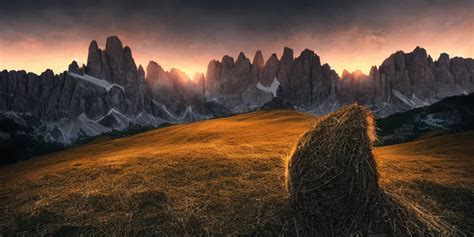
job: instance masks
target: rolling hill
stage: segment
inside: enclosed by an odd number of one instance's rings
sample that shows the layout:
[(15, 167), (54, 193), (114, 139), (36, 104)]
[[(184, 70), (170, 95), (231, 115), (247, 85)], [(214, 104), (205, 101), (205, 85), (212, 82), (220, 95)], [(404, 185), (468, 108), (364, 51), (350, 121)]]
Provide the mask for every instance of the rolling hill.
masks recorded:
[[(190, 124), (176, 125), (118, 139), (100, 138), (90, 143), (52, 154), (0, 167), (0, 179), (3, 185), (0, 189), (0, 234), (11, 235), (18, 233), (65, 235), (77, 233), (92, 233), (101, 235), (180, 234), (220, 234), (293, 233), (298, 228), (295, 222), (281, 217), (288, 212), (288, 197), (285, 173), (289, 156), (299, 137), (315, 123), (316, 118), (308, 113), (279, 110), (251, 113), (225, 118), (202, 121)], [(404, 197), (417, 207), (424, 208), (454, 225), (466, 233), (474, 232), (472, 204), (474, 189), (474, 152), (472, 144), (474, 132), (434, 137), (398, 145), (373, 148), (380, 178), (379, 183), (383, 188)]]

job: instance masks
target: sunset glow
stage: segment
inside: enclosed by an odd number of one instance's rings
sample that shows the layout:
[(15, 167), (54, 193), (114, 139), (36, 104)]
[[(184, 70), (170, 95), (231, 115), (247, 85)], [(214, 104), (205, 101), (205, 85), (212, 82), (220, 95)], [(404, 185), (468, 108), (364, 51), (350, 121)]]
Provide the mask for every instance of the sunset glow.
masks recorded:
[[(0, 69), (17, 70), (22, 69), (38, 73), (50, 68), (57, 72), (65, 71), (72, 60), (76, 58), (80, 65), (87, 62), (87, 49), (91, 40), (96, 40), (103, 49), (105, 38), (111, 35), (118, 35), (126, 45), (130, 46), (137, 65), (142, 64), (145, 69), (150, 59), (156, 61), (166, 70), (177, 68), (183, 71), (192, 78), (195, 72), (206, 72), (209, 61), (213, 59), (219, 60), (226, 54), (236, 58), (241, 51), (252, 61), (256, 51), (262, 49), (265, 60), (275, 51), (280, 58), (284, 46), (292, 48), (296, 58), (304, 48), (312, 49), (320, 56), (322, 63), (328, 63), (340, 74), (345, 69), (351, 72), (359, 68), (364, 73), (368, 73), (372, 65), (378, 66), (391, 54), (399, 50), (409, 52), (417, 46), (424, 47), (435, 61), (443, 51), (451, 56), (474, 57), (473, 12), (460, 3), (448, 7), (433, 5), (413, 6), (419, 8), (416, 14), (410, 14), (417, 9), (407, 10), (392, 7), (382, 14), (376, 13), (377, 21), (371, 18), (361, 18), (360, 13), (355, 20), (348, 15), (345, 22), (333, 22), (325, 18), (306, 19), (306, 16), (298, 16), (302, 19), (277, 31), (269, 31), (270, 24), (260, 20), (255, 29), (249, 29), (235, 24), (240, 20), (220, 12), (215, 14), (224, 14), (218, 21), (211, 16), (205, 14), (207, 10), (197, 9), (195, 19), (189, 16), (173, 24), (182, 25), (182, 28), (172, 28), (160, 22), (162, 17), (169, 21), (176, 21), (165, 16), (155, 16), (143, 9), (143, 15), (132, 15), (128, 21), (119, 26), (119, 20), (116, 15), (107, 16), (103, 19), (95, 16), (90, 19), (80, 13), (77, 19), (69, 15), (59, 15), (64, 21), (56, 22), (49, 22), (49, 11), (32, 11), (46, 17), (33, 20), (27, 15), (20, 14), (19, 18), (9, 18), (8, 11), (0, 20)], [(265, 15), (277, 17), (278, 13), (268, 10), (250, 18), (264, 19)], [(75, 20), (92, 20), (90, 25), (74, 25)], [(205, 27), (195, 29), (201, 21), (211, 22)], [(353, 5), (355, 12), (368, 7), (361, 5)], [(384, 7), (375, 5), (370, 7), (376, 9)], [(196, 19), (203, 14), (204, 19)], [(114, 24), (104, 24), (110, 21)], [(96, 10), (91, 9), (91, 14)], [(290, 23), (281, 22), (285, 25)]]
[[(49, 68), (58, 73), (66, 70), (72, 60), (77, 60), (79, 65), (87, 64), (87, 52), (89, 41), (85, 39), (72, 42), (59, 46), (52, 45), (47, 42), (36, 39), (26, 39), (22, 41), (18, 41), (14, 47), (3, 41), (0, 41), (0, 68), (11, 70), (26, 70), (36, 73), (40, 73)], [(418, 45), (405, 39), (399, 39), (381, 46), (353, 45), (346, 45), (342, 42), (328, 49), (316, 47), (312, 48), (321, 58), (322, 63), (329, 63), (339, 75), (345, 69), (351, 72), (360, 69), (363, 73), (367, 74), (372, 66), (378, 66), (392, 53), (398, 50), (409, 52)], [(166, 70), (177, 68), (183, 71), (191, 78), (198, 72), (206, 72), (209, 61), (213, 59), (220, 60), (223, 55), (229, 54), (235, 58), (239, 55), (237, 51), (201, 52), (197, 50), (192, 53), (175, 55), (159, 45), (152, 49), (147, 50), (138, 42), (124, 40), (125, 43), (131, 46), (137, 66), (141, 64), (145, 69), (149, 60), (155, 60)], [(435, 61), (441, 52), (446, 52), (451, 56), (474, 57), (473, 44), (462, 44), (462, 38), (464, 33), (461, 28), (459, 33), (451, 35), (451, 41), (458, 44), (447, 44), (448, 40), (427, 42), (423, 46)], [(273, 46), (263, 50), (265, 60), (274, 51), (280, 57), (282, 53), (282, 47)], [(303, 44), (294, 41), (295, 58), (304, 48)], [(255, 51), (244, 51), (246, 55), (252, 62)], [(98, 41), (100, 47), (104, 47), (105, 35)], [(396, 43), (403, 43), (404, 47), (393, 46)], [(64, 46), (69, 50), (61, 50)], [(307, 39), (310, 41), (318, 39)], [(255, 49), (256, 46), (249, 46)]]

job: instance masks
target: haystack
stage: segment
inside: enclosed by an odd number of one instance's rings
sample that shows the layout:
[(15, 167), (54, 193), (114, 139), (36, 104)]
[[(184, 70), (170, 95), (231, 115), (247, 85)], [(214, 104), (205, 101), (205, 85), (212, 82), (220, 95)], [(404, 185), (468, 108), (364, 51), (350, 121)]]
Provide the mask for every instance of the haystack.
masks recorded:
[(326, 236), (346, 236), (388, 233), (400, 235), (410, 235), (414, 232), (422, 233), (445, 232), (447, 225), (440, 224), (427, 214), (425, 220), (418, 218), (418, 214), (407, 208), (391, 196), (386, 194), (378, 185), (378, 175), (372, 151), (372, 144), (376, 138), (373, 117), (367, 109), (358, 105), (352, 105), (343, 108), (319, 119), (314, 126), (301, 137), (289, 161), (287, 182), (291, 205), (299, 222), (299, 231)]

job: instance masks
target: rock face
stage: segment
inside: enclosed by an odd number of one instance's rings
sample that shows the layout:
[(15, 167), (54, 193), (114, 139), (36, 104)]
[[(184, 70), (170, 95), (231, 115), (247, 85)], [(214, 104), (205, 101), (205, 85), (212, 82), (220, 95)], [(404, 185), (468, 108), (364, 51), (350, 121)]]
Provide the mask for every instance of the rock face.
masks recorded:
[(173, 114), (182, 114), (191, 106), (199, 113), (205, 113), (204, 96), (204, 88), (205, 84), (204, 77), (202, 74), (195, 76), (194, 80), (192, 80), (183, 72), (178, 69), (173, 68), (168, 72), (164, 71), (160, 65), (153, 61), (150, 61), (147, 67), (146, 79), (147, 84), (151, 91), (153, 104), (166, 107), (166, 110)]
[(124, 130), (130, 127), (155, 127), (164, 122), (176, 123), (207, 118), (212, 115), (205, 114), (207, 107), (203, 99), (203, 85), (204, 81), (202, 77), (196, 83), (192, 81), (183, 73), (176, 69), (166, 72), (156, 63), (152, 61), (148, 64), (146, 73), (141, 65), (137, 68), (130, 48), (122, 45), (121, 41), (115, 36), (107, 38), (105, 49), (100, 49), (96, 41), (92, 41), (89, 47), (87, 65), (80, 68), (75, 61), (69, 65), (68, 71), (56, 75), (49, 69), (40, 75), (18, 71), (1, 71), (0, 76), (0, 111), (19, 122), (31, 117), (40, 122), (35, 123), (31, 135), (38, 139), (53, 143), (69, 144), (82, 137), (94, 136), (114, 130)]
[[(219, 61), (214, 59), (209, 63), (206, 74), (196, 74), (192, 80), (179, 69), (164, 70), (157, 62), (150, 61), (145, 70), (141, 65), (137, 67), (130, 48), (123, 45), (118, 37), (113, 36), (106, 39), (105, 49), (100, 49), (96, 41), (90, 42), (87, 65), (79, 66), (75, 61), (70, 64), (67, 71), (55, 75), (50, 69), (39, 75), (22, 71), (0, 71), (0, 113), (10, 112), (20, 117), (31, 116), (40, 121), (34, 129), (39, 139), (68, 144), (83, 136), (93, 136), (106, 132), (140, 126), (155, 127), (162, 123), (178, 123), (257, 110), (276, 97), (288, 106), (318, 114), (324, 114), (355, 102), (368, 106), (375, 114), (383, 116), (430, 104), (448, 96), (474, 92), (474, 59), (451, 58), (444, 53), (434, 62), (424, 49), (418, 47), (411, 53), (397, 52), (388, 57), (379, 67), (373, 67), (368, 76), (360, 72), (345, 72), (340, 76), (327, 64), (322, 64), (318, 55), (307, 48), (295, 57), (292, 49), (284, 48), (282, 57), (273, 54), (265, 61), (261, 51), (257, 51), (252, 61), (242, 52), (236, 59), (226, 55)], [(280, 104), (269, 107), (281, 108)]]
[[(209, 63), (206, 79), (206, 95), (238, 112), (245, 112), (261, 106), (272, 98), (269, 93), (255, 88), (258, 83), (264, 86), (270, 86), (276, 77), (280, 85), (278, 96), (283, 98), (300, 109), (319, 114), (325, 114), (343, 106), (355, 102), (368, 106), (375, 115), (384, 116), (431, 104), (448, 96), (470, 93), (474, 91), (474, 59), (465, 59), (457, 57), (452, 59), (446, 54), (441, 54), (438, 60), (434, 61), (423, 48), (417, 47), (413, 52), (407, 53), (399, 51), (387, 58), (379, 67), (373, 66), (368, 76), (359, 71), (350, 73), (346, 71), (340, 76), (327, 64), (322, 65), (319, 56), (309, 49), (305, 49), (298, 57), (294, 58), (292, 49), (284, 48), (283, 55), (279, 60), (275, 53), (263, 64), (261, 51), (257, 52), (251, 65), (244, 66), (233, 62), (232, 58), (225, 56), (221, 62), (214, 60)], [(236, 89), (229, 91), (229, 86)]]
[(263, 64), (258, 58), (260, 57), (258, 52), (254, 60), (256, 64), (251, 64), (249, 59), (242, 53), (240, 53), (236, 61), (232, 57), (225, 55), (220, 63), (220, 61), (213, 60), (209, 63), (206, 75), (206, 87), (205, 94), (206, 100), (214, 100), (224, 105), (236, 113), (254, 110), (273, 97), (269, 94), (259, 91), (256, 87), (260, 77), (264, 70)]

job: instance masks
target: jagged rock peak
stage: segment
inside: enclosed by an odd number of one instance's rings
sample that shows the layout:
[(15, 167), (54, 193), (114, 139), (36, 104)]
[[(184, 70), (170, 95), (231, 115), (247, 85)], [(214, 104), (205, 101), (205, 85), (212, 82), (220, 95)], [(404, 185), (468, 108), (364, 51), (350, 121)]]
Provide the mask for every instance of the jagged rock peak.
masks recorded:
[(307, 55), (308, 56), (313, 56), (313, 55), (317, 56), (314, 51), (307, 48), (306, 48), (301, 52), (300, 57), (303, 56)]
[(260, 83), (264, 85), (265, 86), (269, 86), (278, 75), (278, 74), (280, 67), (280, 63), (275, 53), (273, 53), (266, 62), (261, 74)]
[(417, 46), (410, 52), (406, 52), (402, 50), (399, 50), (392, 54), (386, 59), (385, 58), (384, 62), (393, 58), (395, 58), (397, 61), (397, 58), (404, 57), (408, 55), (415, 55), (427, 58), (429, 57), (427, 53), (426, 49), (423, 48), (419, 46)]
[(280, 61), (284, 62), (288, 61), (292, 61), (294, 60), (293, 49), (286, 47), (284, 47), (283, 54), (280, 60)]
[(42, 73), (41, 74), (41, 78), (51, 79), (54, 78), (54, 74), (53, 70), (49, 69), (47, 69)]
[(69, 65), (68, 67), (68, 71), (71, 72), (78, 74), (80, 73), (78, 64), (77, 63), (74, 59)]
[(102, 63), (101, 54), (102, 52), (99, 48), (97, 43), (94, 39), (89, 45), (87, 63), (86, 72), (90, 75), (98, 77), (101, 77), (102, 67)]
[(237, 59), (235, 63), (238, 64), (236, 63), (242, 62), (247, 59), (247, 58), (243, 52), (240, 52)]
[(261, 50), (258, 50), (255, 54), (252, 64), (258, 68), (258, 69), (262, 69), (264, 66), (264, 62), (265, 64), (264, 60), (263, 55)]
[(425, 55), (426, 57), (427, 53), (426, 49), (423, 48), (419, 46), (415, 46), (417, 47), (413, 50), (413, 53), (417, 53), (423, 55)]
[(358, 70), (353, 71), (351, 74), (353, 78), (357, 79), (366, 78), (367, 76), (366, 74), (361, 71), (362, 70), (356, 69)]
[(329, 64), (327, 63), (326, 63), (321, 66), (324, 70), (330, 71), (331, 70), (332, 70)]
[(309, 49), (306, 49), (301, 52), (299, 57), (295, 60), (300, 60), (304, 62), (307, 62), (311, 64), (313, 63), (317, 65), (320, 65), (320, 59), (318, 55), (313, 51)]
[(204, 81), (204, 77), (205, 78), (203, 73), (196, 72), (193, 78), (194, 83), (195, 82), (199, 82)]
[(88, 57), (95, 56), (93, 55), (99, 54), (100, 56), (100, 51), (101, 51), (98, 46), (98, 42), (97, 44), (96, 40), (92, 40), (89, 46), (88, 51)]
[(221, 62), (215, 59), (212, 60), (209, 62), (209, 65), (214, 64), (218, 64)]
[(131, 56), (132, 54), (131, 50), (129, 46), (126, 46), (122, 49), (124, 49), (124, 54)]
[(266, 63), (265, 66), (266, 67), (270, 66), (268, 65), (273, 65), (278, 63), (279, 61), (277, 56), (276, 53), (273, 53), (269, 58)]
[(226, 55), (224, 57), (223, 55), (222, 62), (221, 60), (222, 64), (226, 65), (230, 65), (232, 66), (234, 65), (234, 61), (233, 57)]
[(450, 60), (450, 56), (446, 53), (441, 53), (437, 61), (439, 62), (440, 61), (448, 61)]
[(372, 66), (369, 72), (369, 76), (372, 77), (374, 77), (379, 72), (377, 66)]
[(121, 40), (117, 37), (119, 36), (108, 36), (106, 40), (106, 50), (117, 48), (123, 49), (123, 46)]
[(130, 48), (131, 47), (125, 46), (123, 51), (124, 53), (124, 60), (125, 66), (127, 66), (129, 70), (137, 70), (137, 68), (134, 60), (132, 54), (132, 52)]
[(413, 63), (420, 63), (424, 64), (427, 60), (430, 61), (432, 61), (431, 57), (428, 55), (425, 49), (418, 46), (413, 50), (413, 51), (405, 55), (409, 56), (408, 57), (408, 62), (406, 63), (410, 64), (411, 63), (410, 60), (413, 60)]
[(335, 78), (340, 79), (339, 75), (337, 74), (335, 70), (334, 71), (328, 63), (326, 63), (321, 66), (322, 71), (324, 71), (326, 73), (330, 73), (336, 76), (335, 77)]
[(89, 51), (98, 51), (99, 49), (98, 44), (96, 40), (92, 40), (89, 46)]
[(150, 60), (146, 69), (146, 77), (145, 77), (147, 81), (153, 80), (157, 80), (159, 78), (160, 74), (164, 73), (164, 69), (156, 62), (151, 60), (151, 62)]
[(144, 80), (145, 78), (145, 72), (141, 64), (138, 66), (138, 70), (137, 71), (139, 79)]
[(176, 80), (182, 82), (188, 82), (192, 80), (187, 76), (187, 74), (180, 70), (176, 68), (172, 68), (169, 73), (169, 75), (171, 79)]
[(351, 73), (345, 69), (344, 69), (341, 76), (341, 79), (354, 79), (356, 80), (363, 79), (367, 78), (367, 75), (362, 72), (361, 70), (357, 69)]
[(343, 79), (351, 77), (351, 74), (348, 70), (344, 69), (341, 75), (341, 79)]
[(437, 61), (437, 64), (440, 66), (445, 66), (447, 68), (449, 67), (450, 57), (449, 55), (445, 53), (441, 53)]
[(117, 36), (111, 36), (107, 38), (106, 43), (105, 52), (106, 50), (107, 57), (112, 68), (116, 68), (121, 66), (123, 64), (124, 52), (123, 46), (121, 41), (120, 40)]

